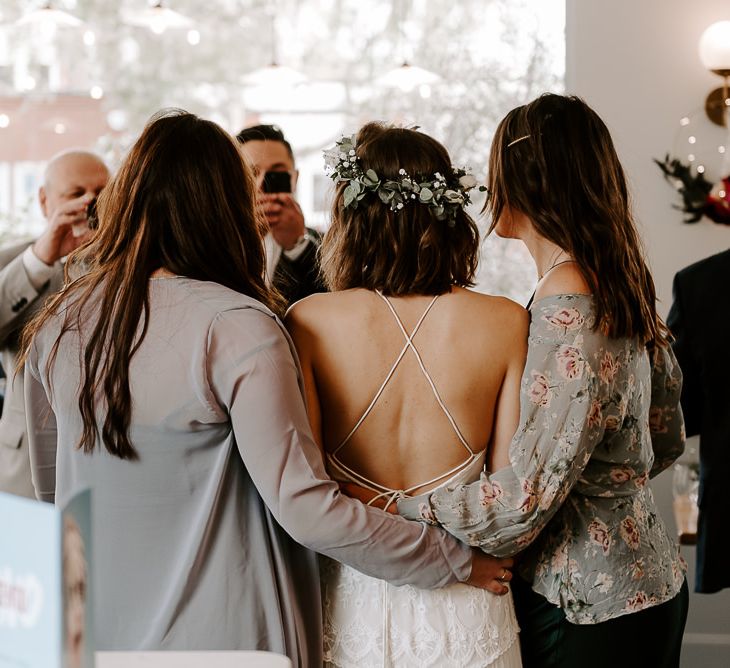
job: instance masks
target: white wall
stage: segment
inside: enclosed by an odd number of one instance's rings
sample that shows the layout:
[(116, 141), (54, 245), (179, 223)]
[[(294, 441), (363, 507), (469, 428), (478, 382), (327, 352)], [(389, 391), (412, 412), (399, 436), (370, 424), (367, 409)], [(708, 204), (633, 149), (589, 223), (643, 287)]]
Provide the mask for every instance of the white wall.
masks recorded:
[(618, 150), (630, 179), (635, 200), (635, 211), (642, 226), (664, 314), (671, 304), (671, 280), (676, 271), (694, 261), (730, 247), (730, 228), (705, 221), (697, 225), (682, 225), (681, 213), (670, 207), (679, 200), (652, 161), (652, 157), (662, 158), (672, 147), (680, 118), (703, 105), (708, 92), (722, 81), (704, 69), (699, 60), (697, 44), (702, 31), (715, 20), (730, 19), (730, 2), (726, 0), (567, 0), (566, 89), (583, 97), (597, 110), (612, 131)]
[[(628, 174), (635, 202), (635, 211), (641, 227), (657, 285), (661, 313), (665, 316), (671, 303), (671, 282), (676, 271), (697, 260), (730, 247), (730, 228), (704, 221), (696, 225), (683, 225), (681, 213), (671, 208), (677, 196), (663, 179), (652, 158), (662, 158), (672, 147), (680, 118), (703, 105), (706, 94), (721, 81), (702, 68), (697, 52), (697, 44), (702, 31), (715, 20), (730, 19), (730, 1), (724, 0), (567, 0), (566, 27), (566, 91), (582, 96), (600, 114), (611, 130), (620, 156)], [(730, 666), (730, 589), (719, 594), (692, 595), (682, 666), (725, 667)], [(666, 522), (671, 526), (671, 474), (663, 474), (653, 485)], [(685, 558), (694, 565), (694, 548), (684, 549)], [(721, 286), (721, 296), (726, 297), (727, 286)]]

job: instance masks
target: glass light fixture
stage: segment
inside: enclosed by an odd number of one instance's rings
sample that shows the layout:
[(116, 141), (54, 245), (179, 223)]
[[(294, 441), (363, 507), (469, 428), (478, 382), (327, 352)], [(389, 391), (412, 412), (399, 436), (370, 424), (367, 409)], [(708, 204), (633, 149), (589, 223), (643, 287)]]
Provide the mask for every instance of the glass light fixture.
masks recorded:
[(398, 88), (403, 91), (408, 92), (418, 87), (425, 86), (429, 86), (439, 81), (440, 77), (436, 74), (428, 70), (412, 65), (405, 60), (401, 65), (387, 72), (376, 79), (376, 83), (382, 86)]
[(161, 34), (170, 29), (186, 28), (192, 26), (193, 22), (190, 18), (163, 5), (162, 0), (158, 0), (155, 4), (140, 10), (128, 11), (123, 12), (123, 21), (131, 25), (147, 28), (156, 34)]
[(266, 66), (255, 70), (244, 77), (244, 82), (251, 85), (262, 86), (270, 86), (274, 87), (279, 86), (289, 87), (301, 84), (307, 81), (307, 77), (300, 72), (292, 68), (280, 65), (275, 61)]
[(30, 91), (35, 89), (37, 84), (36, 78), (29, 74), (26, 74), (21, 78), (20, 83), (20, 91)]
[(270, 11), (270, 21), (271, 59), (269, 64), (265, 66), (252, 71), (243, 77), (243, 83), (250, 85), (274, 88), (279, 87), (291, 87), (304, 83), (309, 80), (304, 74), (290, 67), (281, 65), (278, 61), (277, 54), (277, 50), (278, 36), (276, 28), (276, 15), (274, 11)]
[(699, 52), (701, 61), (706, 68), (714, 72), (718, 71), (723, 72), (730, 69), (730, 20), (726, 20), (717, 22), (709, 26), (703, 33), (699, 42)]
[(400, 0), (392, 7), (395, 15), (395, 27), (396, 31), (395, 42), (395, 52), (401, 54), (403, 61), (400, 66), (388, 71), (376, 79), (376, 84), (382, 86), (396, 88), (404, 92), (409, 92), (417, 88), (421, 91), (428, 91), (424, 97), (431, 95), (430, 86), (439, 81), (440, 77), (436, 74), (426, 69), (412, 65), (408, 58), (408, 52), (404, 48), (406, 19), (408, 7), (404, 0)]
[(705, 30), (700, 38), (699, 45), (699, 54), (702, 64), (710, 71), (724, 78), (724, 85), (712, 91), (707, 97), (705, 106), (708, 117), (716, 124), (728, 126), (727, 119), (730, 106), (730, 20), (715, 22)]
[(70, 13), (53, 8), (52, 2), (49, 0), (40, 8), (26, 13), (14, 23), (17, 26), (32, 25), (37, 25), (56, 28), (61, 27), (77, 27), (82, 25), (82, 21)]
[(113, 109), (108, 112), (106, 119), (108, 124), (111, 129), (117, 132), (120, 132), (128, 126), (129, 119), (128, 118), (127, 112), (121, 109)]

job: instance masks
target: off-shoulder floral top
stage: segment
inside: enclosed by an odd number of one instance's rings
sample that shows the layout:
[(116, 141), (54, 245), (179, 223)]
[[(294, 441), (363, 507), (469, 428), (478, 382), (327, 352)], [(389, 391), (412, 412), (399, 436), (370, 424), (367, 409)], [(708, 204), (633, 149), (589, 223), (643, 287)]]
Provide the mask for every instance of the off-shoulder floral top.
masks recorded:
[(636, 339), (612, 339), (592, 330), (594, 319), (590, 295), (557, 295), (532, 304), (528, 357), (522, 380), (520, 424), (510, 446), (511, 466), (483, 476), (476, 483), (441, 488), (429, 495), (400, 499), (399, 512), (408, 518), (436, 522), (462, 540), (498, 557), (523, 552), (519, 573), (542, 595), (563, 609), (569, 622), (593, 624), (670, 600), (682, 586), (686, 565), (658, 512), (647, 480), (668, 467), (683, 452), (685, 437), (680, 404), (681, 372), (670, 348), (657, 348), (650, 354)]

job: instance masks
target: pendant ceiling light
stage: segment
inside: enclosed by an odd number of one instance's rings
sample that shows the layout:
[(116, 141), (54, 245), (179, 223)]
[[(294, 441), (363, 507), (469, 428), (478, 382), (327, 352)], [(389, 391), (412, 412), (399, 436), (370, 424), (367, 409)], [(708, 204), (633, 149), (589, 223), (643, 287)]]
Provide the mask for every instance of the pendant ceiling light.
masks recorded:
[(264, 86), (294, 86), (306, 82), (307, 78), (304, 74), (292, 68), (280, 65), (273, 61), (272, 63), (264, 67), (256, 69), (248, 74), (244, 77), (244, 82), (251, 85)]
[[(381, 86), (397, 88), (407, 93), (415, 88), (429, 86), (440, 80), (439, 76), (429, 70), (412, 65), (406, 57), (401, 65), (387, 72), (376, 79), (376, 83)], [(396, 29), (396, 52), (405, 53), (402, 45), (404, 41), (404, 29), (406, 9), (404, 1), (402, 0), (398, 4), (394, 5)]]
[(169, 8), (164, 6), (162, 0), (158, 0), (155, 4), (140, 10), (125, 11), (123, 15), (123, 20), (130, 25), (147, 28), (156, 34), (161, 34), (169, 29), (177, 29), (190, 27), (194, 23), (191, 19), (184, 15)]
[(411, 65), (405, 60), (400, 66), (389, 71), (384, 74), (377, 79), (377, 83), (383, 86), (390, 87), (395, 87), (407, 92), (424, 85), (431, 85), (439, 81), (440, 77), (429, 70)]
[(278, 40), (276, 26), (276, 11), (270, 11), (271, 51), (271, 60), (268, 65), (254, 70), (243, 77), (243, 82), (250, 85), (259, 86), (282, 87), (290, 87), (305, 83), (308, 79), (304, 74), (292, 68), (279, 64), (277, 56), (277, 48)]
[(82, 25), (82, 21), (70, 13), (53, 8), (52, 3), (49, 1), (39, 9), (31, 11), (25, 14), (15, 22), (15, 26), (36, 25), (54, 27), (77, 27)]

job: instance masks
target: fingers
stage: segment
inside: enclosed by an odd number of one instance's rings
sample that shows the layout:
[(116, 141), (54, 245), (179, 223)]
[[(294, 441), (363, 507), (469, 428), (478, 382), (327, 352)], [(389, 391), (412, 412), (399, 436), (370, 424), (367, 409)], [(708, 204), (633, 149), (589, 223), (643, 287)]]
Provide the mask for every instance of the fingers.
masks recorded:
[(306, 232), (304, 217), (300, 207), (292, 195), (284, 193), (276, 194), (269, 194), (261, 193), (258, 200), (274, 239), (283, 249), (288, 250), (293, 248)]
[(87, 220), (87, 209), (89, 204), (93, 199), (93, 194), (88, 194), (81, 197), (62, 203), (53, 213), (51, 219), (51, 224), (56, 227), (67, 227)]
[(281, 220), (281, 213), (280, 209), (272, 208), (262, 210), (265, 216), (269, 222), (273, 222)]
[(270, 227), (276, 226), (280, 222), (283, 206), (273, 198), (277, 197), (268, 195), (269, 196), (265, 196), (268, 200), (264, 200), (262, 195), (261, 205), (262, 210)]
[(259, 201), (265, 213), (275, 215), (293, 215), (298, 218), (303, 216), (301, 209), (296, 200), (289, 194), (263, 194), (259, 195)]
[(496, 595), (501, 596), (505, 595), (509, 592), (509, 588), (503, 584), (496, 580), (492, 580), (485, 588), (487, 590)]
[(507, 583), (512, 580), (513, 575), (512, 572), (503, 566), (499, 575), (492, 580), (490, 582), (487, 587), (488, 590), (498, 595), (505, 595), (509, 590)]
[(494, 558), (479, 552), (475, 552), (472, 564), (472, 571), (467, 583), (487, 590), (496, 595), (505, 595), (510, 589), (506, 586), (512, 579), (513, 575), (510, 569), (514, 563), (513, 558)]

